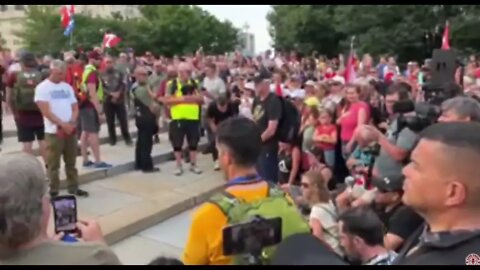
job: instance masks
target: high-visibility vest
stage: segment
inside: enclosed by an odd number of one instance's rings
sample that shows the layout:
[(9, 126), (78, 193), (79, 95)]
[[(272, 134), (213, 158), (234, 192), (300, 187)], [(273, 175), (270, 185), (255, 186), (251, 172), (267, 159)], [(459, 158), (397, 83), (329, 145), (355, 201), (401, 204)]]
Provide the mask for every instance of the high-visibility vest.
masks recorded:
[[(170, 111), (172, 120), (200, 120), (200, 105), (196, 104), (177, 104), (171, 106)], [(182, 90), (181, 92), (183, 86), (179, 79), (174, 79), (169, 81), (167, 85), (167, 89), (171, 89), (173, 83), (176, 82), (176, 90), (172, 95), (176, 97), (182, 97), (183, 95)], [(189, 83), (194, 83), (194, 80), (189, 80)]]
[[(97, 70), (95, 66), (89, 64), (89, 65), (86, 66), (82, 75), (82, 82), (81, 87), (82, 92), (86, 95), (87, 99), (89, 94), (87, 85), (86, 80), (87, 82), (88, 77), (92, 72), (96, 72)], [(100, 102), (102, 102), (104, 97), (104, 93), (103, 86), (102, 82), (98, 76), (98, 81), (97, 96)]]

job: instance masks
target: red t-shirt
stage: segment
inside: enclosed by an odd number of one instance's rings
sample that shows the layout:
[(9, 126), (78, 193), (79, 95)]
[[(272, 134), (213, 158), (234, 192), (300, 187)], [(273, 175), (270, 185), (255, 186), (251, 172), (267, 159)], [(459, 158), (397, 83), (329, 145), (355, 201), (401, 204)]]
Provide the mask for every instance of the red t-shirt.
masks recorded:
[[(27, 127), (40, 127), (44, 126), (43, 117), (40, 111), (19, 111), (15, 110), (14, 113), (14, 118), (17, 124)], [(6, 86), (10, 88), (13, 88), (16, 82), (17, 76), (16, 78), (16, 73), (12, 73), (7, 77), (7, 81)]]
[[(333, 124), (328, 124), (326, 125), (318, 125), (315, 132), (320, 136), (323, 135), (333, 136), (337, 129), (335, 125)], [(326, 151), (334, 150), (335, 148), (335, 144), (327, 143), (322, 143), (324, 142), (316, 144), (318, 147), (323, 150)]]

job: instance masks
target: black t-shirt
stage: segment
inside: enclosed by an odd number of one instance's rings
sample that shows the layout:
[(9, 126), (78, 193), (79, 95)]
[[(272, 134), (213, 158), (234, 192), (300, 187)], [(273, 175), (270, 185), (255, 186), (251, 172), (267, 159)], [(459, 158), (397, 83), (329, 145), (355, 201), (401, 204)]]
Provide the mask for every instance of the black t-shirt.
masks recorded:
[(227, 109), (225, 112), (221, 112), (218, 108), (216, 102), (211, 102), (207, 109), (207, 118), (209, 119), (213, 119), (216, 125), (228, 118), (234, 116), (238, 114), (238, 108), (234, 107), (236, 106), (231, 103), (227, 103)]
[(423, 223), (423, 218), (418, 214), (411, 208), (405, 205), (400, 205), (390, 217), (388, 221), (387, 233), (395, 235), (405, 240), (412, 234), (413, 234), (418, 227)]
[[(256, 97), (253, 102), (252, 108), (253, 120), (256, 122), (260, 129), (260, 132), (263, 133), (267, 129), (269, 121), (279, 121), (281, 117), (282, 111), (282, 106), (280, 100), (275, 94), (271, 93), (262, 101), (260, 98)], [(278, 139), (275, 135), (268, 140), (263, 143), (262, 151), (266, 151), (275, 150), (278, 148)]]

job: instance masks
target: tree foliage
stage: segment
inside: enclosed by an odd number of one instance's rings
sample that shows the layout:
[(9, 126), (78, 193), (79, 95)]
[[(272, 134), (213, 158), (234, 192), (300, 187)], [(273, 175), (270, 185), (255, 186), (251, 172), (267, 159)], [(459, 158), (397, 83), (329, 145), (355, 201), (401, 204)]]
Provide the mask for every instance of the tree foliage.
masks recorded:
[[(302, 5), (288, 6), (278, 5), (272, 7), (272, 11), (268, 14), (267, 18), (270, 23), (270, 31), (276, 48), (284, 50), (296, 49), (303, 53), (309, 54), (315, 50), (323, 54), (332, 56), (349, 49), (351, 37), (355, 36), (355, 46), (358, 51), (371, 53), (375, 55), (386, 53), (396, 55), (401, 59), (419, 59), (425, 57), (432, 49), (440, 46), (443, 29), (446, 19), (450, 22), (451, 46), (461, 51), (473, 52), (476, 48), (480, 48), (480, 34), (476, 30), (480, 22), (480, 7), (473, 5), (324, 5)], [(428, 40), (424, 39), (427, 33), (434, 39)]]
[[(113, 13), (111, 17), (93, 17), (86, 14), (75, 14), (75, 27), (72, 39), (73, 48), (82, 48), (87, 49), (100, 45), (105, 32), (110, 31), (123, 39), (116, 50), (121, 50), (127, 47), (132, 47), (138, 52), (150, 51), (156, 54), (168, 55), (192, 53), (202, 46), (206, 53), (222, 53), (233, 50), (238, 43), (238, 30), (228, 21), (222, 22), (209, 13), (196, 6), (182, 5), (148, 5), (150, 6), (139, 6), (140, 16), (136, 18), (125, 18), (119, 13)], [(70, 38), (63, 35), (64, 30), (61, 26), (58, 8), (45, 6), (30, 6), (26, 12), (27, 16), (22, 31), (15, 34), (23, 39), (26, 48), (39, 53), (54, 53), (63, 50), (70, 49)]]

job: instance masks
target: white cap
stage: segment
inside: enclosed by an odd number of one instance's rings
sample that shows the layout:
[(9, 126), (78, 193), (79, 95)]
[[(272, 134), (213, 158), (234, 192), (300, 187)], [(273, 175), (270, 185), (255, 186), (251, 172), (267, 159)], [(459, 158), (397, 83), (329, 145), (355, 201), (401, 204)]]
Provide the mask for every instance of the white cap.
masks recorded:
[(292, 90), (290, 93), (290, 97), (294, 99), (296, 98), (303, 99), (305, 98), (305, 90), (301, 89), (295, 89), (297, 90)]
[(248, 82), (244, 84), (245, 88), (253, 90), (255, 90), (255, 86), (253, 82)]
[(334, 76), (331, 80), (332, 82), (336, 82), (341, 84), (344, 85), (345, 83), (345, 79), (341, 76), (335, 75), (337, 76)]
[(316, 85), (314, 81), (312, 80), (308, 80), (305, 84), (305, 86), (310, 86), (315, 87)]

